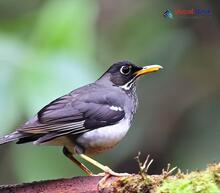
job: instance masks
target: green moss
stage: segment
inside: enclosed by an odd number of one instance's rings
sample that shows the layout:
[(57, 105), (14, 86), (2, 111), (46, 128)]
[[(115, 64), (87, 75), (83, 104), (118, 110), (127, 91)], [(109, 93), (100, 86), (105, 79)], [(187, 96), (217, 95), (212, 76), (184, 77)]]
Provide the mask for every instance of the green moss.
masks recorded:
[(216, 185), (214, 175), (213, 177), (213, 172), (209, 172), (211, 171), (208, 169), (206, 171), (200, 172), (193, 172), (189, 174), (183, 175), (181, 178), (171, 177), (164, 180), (162, 185), (159, 187), (158, 187), (156, 192), (159, 193), (220, 193), (220, 190), (218, 186)]
[(143, 180), (142, 176), (136, 176), (138, 175), (130, 177), (125, 177), (121, 178), (115, 182), (114, 181), (113, 187), (115, 187), (113, 191), (115, 193), (123, 193), (127, 192), (132, 193), (142, 193), (149, 192), (150, 188), (151, 190), (151, 184), (150, 186), (149, 180), (148, 178), (144, 179)]
[(209, 170), (212, 174), (215, 181), (215, 182), (220, 189), (220, 163), (218, 164), (213, 164), (209, 166)]
[(220, 193), (220, 164), (211, 164), (206, 170), (202, 171), (195, 171), (188, 174), (185, 174), (179, 171), (175, 175), (171, 175), (172, 171), (168, 169), (163, 171), (161, 175), (148, 175), (143, 172), (138, 175), (135, 175), (117, 178), (115, 181), (113, 179), (112, 183), (108, 183), (102, 188), (108, 188), (109, 192), (120, 193)]

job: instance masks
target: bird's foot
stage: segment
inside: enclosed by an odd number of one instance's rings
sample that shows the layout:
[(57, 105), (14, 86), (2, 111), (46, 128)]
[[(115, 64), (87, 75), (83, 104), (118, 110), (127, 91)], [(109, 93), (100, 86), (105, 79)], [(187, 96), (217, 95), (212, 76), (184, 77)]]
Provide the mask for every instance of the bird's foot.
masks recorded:
[(103, 187), (104, 187), (104, 185), (109, 178), (113, 176), (114, 177), (120, 177), (127, 176), (131, 176), (131, 174), (127, 173), (119, 173), (115, 172), (112, 170), (107, 166), (105, 166), (105, 168), (104, 173), (100, 173), (95, 175), (96, 176), (103, 176), (99, 182), (98, 185), (99, 189)]
[(105, 168), (104, 172), (96, 174), (93, 175), (96, 176), (106, 176), (106, 175), (118, 177), (127, 176), (131, 176), (131, 174), (127, 173), (119, 173), (115, 172), (107, 166), (105, 166), (104, 170)]
[(131, 176), (131, 174), (127, 173), (119, 173), (115, 172), (108, 167), (106, 165), (106, 168), (105, 173), (110, 175), (111, 176), (119, 177), (126, 176)]

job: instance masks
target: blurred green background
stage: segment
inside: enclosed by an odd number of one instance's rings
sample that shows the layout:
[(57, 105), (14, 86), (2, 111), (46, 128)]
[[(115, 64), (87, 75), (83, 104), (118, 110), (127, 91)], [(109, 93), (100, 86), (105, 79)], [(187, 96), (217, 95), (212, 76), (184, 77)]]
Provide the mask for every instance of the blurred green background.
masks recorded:
[[(158, 64), (163, 66), (164, 70), (154, 74), (145, 76), (139, 81), (138, 90), (140, 104), (133, 125), (125, 139), (113, 150), (97, 156), (96, 159), (118, 171), (134, 172), (138, 170), (137, 164), (134, 158), (140, 150), (143, 159), (149, 154), (155, 160), (150, 169), (150, 173), (159, 173), (169, 162), (173, 166), (178, 166), (184, 171), (188, 169), (204, 168), (207, 163), (220, 160), (220, 63), (220, 1), (184, 1), (100, 0), (0, 0), (0, 136), (13, 131), (50, 101), (78, 87), (89, 83), (95, 80), (114, 62), (121, 60), (130, 60), (139, 65)], [(0, 146), (0, 184), (7, 184), (84, 175), (80, 170), (62, 155), (61, 148), (57, 147), (27, 145), (17, 145), (13, 143)], [(203, 8), (211, 10), (211, 16), (194, 17), (186, 17), (176, 16), (172, 19), (163, 18), (163, 13), (167, 8), (171, 9)], [(92, 168), (94, 172), (99, 172), (96, 168)]]

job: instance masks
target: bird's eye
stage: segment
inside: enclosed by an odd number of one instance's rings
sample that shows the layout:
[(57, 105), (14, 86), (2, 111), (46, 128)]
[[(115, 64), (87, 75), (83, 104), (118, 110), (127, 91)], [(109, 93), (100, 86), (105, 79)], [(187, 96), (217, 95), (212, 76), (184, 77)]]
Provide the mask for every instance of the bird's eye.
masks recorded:
[(131, 67), (129, 66), (122, 66), (120, 70), (121, 74), (128, 75), (130, 72), (131, 71)]

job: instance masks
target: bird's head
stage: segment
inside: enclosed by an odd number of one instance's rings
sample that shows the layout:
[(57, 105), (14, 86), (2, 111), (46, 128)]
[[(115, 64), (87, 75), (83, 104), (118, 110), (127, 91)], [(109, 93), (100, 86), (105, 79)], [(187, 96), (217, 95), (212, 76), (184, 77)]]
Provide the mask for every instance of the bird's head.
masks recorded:
[(107, 79), (111, 81), (113, 84), (114, 85), (123, 88), (121, 89), (129, 90), (133, 86), (136, 79), (145, 74), (158, 71), (158, 70), (162, 69), (162, 66), (158, 65), (152, 65), (141, 67), (134, 64), (128, 61), (119, 61), (121, 62), (114, 63), (103, 75), (99, 80), (102, 81), (103, 79), (103, 81)]

